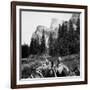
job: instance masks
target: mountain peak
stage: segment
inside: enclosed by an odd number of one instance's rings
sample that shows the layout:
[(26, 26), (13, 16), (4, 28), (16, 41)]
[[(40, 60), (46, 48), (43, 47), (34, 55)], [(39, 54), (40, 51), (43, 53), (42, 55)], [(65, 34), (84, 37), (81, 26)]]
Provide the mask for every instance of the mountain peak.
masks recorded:
[(36, 31), (33, 33), (32, 38), (38, 40), (39, 42), (39, 44), (41, 44), (41, 40), (43, 33), (44, 30), (45, 42), (45, 44), (48, 49), (48, 40), (51, 32), (52, 34), (53, 32), (53, 38), (57, 38), (58, 36), (58, 28), (57, 26), (54, 30), (50, 28), (46, 28), (48, 27), (42, 25), (38, 25), (36, 28)]

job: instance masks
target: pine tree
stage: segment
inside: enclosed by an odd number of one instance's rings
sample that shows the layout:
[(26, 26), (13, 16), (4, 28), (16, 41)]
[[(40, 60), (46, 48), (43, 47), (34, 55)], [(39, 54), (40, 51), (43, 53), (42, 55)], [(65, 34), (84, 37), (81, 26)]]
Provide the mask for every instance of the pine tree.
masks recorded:
[(45, 53), (45, 34), (43, 29), (43, 31), (41, 41), (41, 49), (40, 47), (41, 54)]
[(78, 17), (76, 25), (77, 26), (76, 31), (76, 38), (75, 36), (76, 40), (76, 51), (77, 53), (80, 52), (80, 17)]
[(53, 40), (52, 33), (50, 33), (49, 40), (49, 55), (53, 56)]
[(76, 32), (73, 27), (73, 23), (70, 19), (69, 24), (69, 50), (70, 54), (75, 54), (76, 52), (76, 43), (75, 39), (76, 35)]
[(59, 23), (58, 35), (58, 42), (59, 40), (62, 36), (62, 34), (61, 25)]
[(34, 43), (35, 45), (34, 41), (35, 42), (33, 38), (32, 37), (29, 50), (29, 54), (35, 54), (34, 45), (35, 47)]
[(62, 25), (63, 26), (59, 25), (58, 36), (58, 51), (60, 56), (68, 55), (69, 54), (68, 45), (68, 27), (67, 29), (68, 22), (66, 20), (65, 23), (64, 21)]
[(73, 24), (71, 20), (69, 20), (69, 33), (72, 35), (74, 31)]
[(28, 45), (24, 44), (23, 46), (22, 44), (22, 58), (27, 58), (29, 54), (28, 47), (29, 49)]
[(77, 26), (76, 30), (78, 33), (79, 35), (80, 33), (80, 17), (78, 17), (76, 25)]
[(40, 47), (39, 43), (37, 39), (32, 38), (31, 41), (29, 50), (29, 54), (31, 54), (35, 55), (39, 53), (39, 47)]
[(60, 28), (62, 28), (60, 24), (59, 25), (58, 33), (57, 44), (57, 51), (58, 55), (62, 55), (60, 53), (61, 49), (62, 45), (61, 47), (61, 43), (62, 41), (61, 40), (63, 36), (62, 29)]

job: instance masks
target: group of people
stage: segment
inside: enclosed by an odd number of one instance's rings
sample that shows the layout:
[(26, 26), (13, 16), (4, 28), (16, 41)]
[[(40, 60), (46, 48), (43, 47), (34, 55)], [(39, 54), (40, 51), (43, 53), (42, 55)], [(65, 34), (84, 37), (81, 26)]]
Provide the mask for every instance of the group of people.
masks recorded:
[(31, 73), (31, 78), (35, 78), (40, 77), (38, 78), (49, 77), (62, 77), (70, 75), (69, 74), (69, 68), (60, 61), (63, 60), (59, 57), (57, 61), (57, 63), (55, 63), (52, 61), (50, 61), (46, 58), (44, 62), (42, 62), (42, 65), (37, 68), (36, 69), (36, 70), (34, 77)]

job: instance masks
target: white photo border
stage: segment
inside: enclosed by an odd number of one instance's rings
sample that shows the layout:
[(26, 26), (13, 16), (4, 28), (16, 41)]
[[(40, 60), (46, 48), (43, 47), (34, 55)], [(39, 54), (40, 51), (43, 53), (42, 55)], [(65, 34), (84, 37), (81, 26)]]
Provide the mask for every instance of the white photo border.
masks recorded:
[[(85, 36), (84, 32), (85, 26), (84, 27), (85, 23), (84, 25), (85, 19), (84, 20), (85, 15), (85, 9), (78, 9), (72, 8), (74, 9), (70, 8), (59, 8), (51, 7), (47, 8), (49, 7), (44, 7), (30, 6), (18, 6), (17, 4), (16, 9), (16, 78), (17, 76), (16, 80), (16, 84), (18, 85), (29, 84), (36, 84), (40, 83), (38, 84), (48, 83), (61, 82), (59, 83), (64, 82), (73, 82), (80, 81), (84, 81), (85, 77), (84, 79), (85, 75), (84, 77), (85, 69), (84, 70), (85, 66), (84, 64), (85, 60), (85, 58), (84, 51), (85, 53), (84, 47), (85, 49), (85, 43), (84, 45), (85, 41), (85, 38), (84, 40)], [(19, 24), (20, 16), (19, 18), (20, 14), (19, 16), (20, 12), (20, 9), (32, 9), (39, 10), (37, 9), (42, 10), (49, 10), (54, 11), (52, 10), (56, 11), (60, 11), (75, 12), (81, 12), (80, 17), (80, 76), (75, 76), (69, 77), (55, 78), (57, 77), (53, 78), (49, 78), (39, 79), (34, 78), (36, 79), (31, 79), (25, 80), (27, 79), (21, 79), (20, 81), (20, 74), (19, 76), (20, 72), (20, 63), (19, 65), (20, 61), (20, 52), (19, 54), (20, 50), (19, 52), (20, 48), (19, 50), (20, 46), (20, 22)]]

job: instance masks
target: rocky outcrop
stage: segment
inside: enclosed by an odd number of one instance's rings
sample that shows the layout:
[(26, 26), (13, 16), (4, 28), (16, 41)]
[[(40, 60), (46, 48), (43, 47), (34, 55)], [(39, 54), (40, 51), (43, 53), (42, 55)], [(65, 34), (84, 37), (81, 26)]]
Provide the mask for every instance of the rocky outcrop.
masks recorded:
[(42, 25), (38, 25), (40, 26), (37, 26), (36, 31), (33, 33), (32, 38), (38, 40), (40, 45), (41, 43), (41, 39), (44, 31), (45, 41), (45, 45), (48, 49), (48, 40), (51, 32), (53, 35), (53, 37), (55, 40), (58, 36), (58, 28), (55, 28), (55, 30), (48, 28)]
[[(36, 28), (36, 31), (32, 34), (32, 38), (38, 40), (39, 44), (41, 44), (41, 39), (44, 31), (45, 41), (45, 46), (48, 48), (49, 47), (48, 42), (48, 38), (49, 40), (50, 33), (52, 33), (52, 37), (53, 39), (57, 39), (58, 37), (59, 23), (57, 19), (55, 18), (53, 18), (51, 22), (51, 24), (50, 28), (46, 28), (48, 27), (42, 25), (38, 25)], [(78, 18), (80, 18), (80, 15), (78, 14), (72, 14), (72, 17), (70, 19), (73, 24), (74, 31), (75, 29), (76, 31), (77, 26), (76, 25)], [(63, 22), (64, 26), (67, 26), (67, 31), (69, 31), (69, 28), (70, 24), (69, 26), (69, 21), (65, 21)]]

